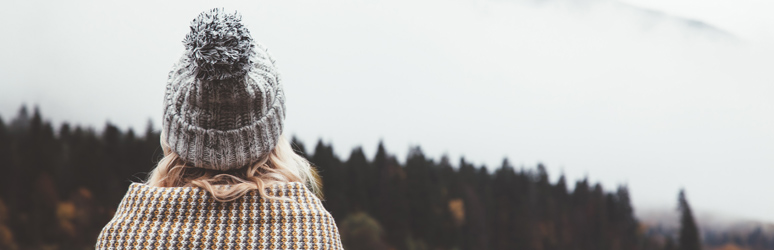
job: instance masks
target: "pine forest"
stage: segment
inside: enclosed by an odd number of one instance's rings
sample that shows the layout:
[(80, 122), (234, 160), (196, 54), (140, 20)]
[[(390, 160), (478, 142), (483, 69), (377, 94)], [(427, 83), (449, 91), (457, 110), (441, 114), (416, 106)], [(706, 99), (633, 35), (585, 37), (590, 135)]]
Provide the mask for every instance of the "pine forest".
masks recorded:
[[(411, 148), (406, 159), (397, 159), (380, 144), (375, 155), (367, 155), (358, 147), (344, 158), (334, 154), (333, 146), (320, 141), (315, 144), (306, 144), (293, 137), (293, 148), (308, 159), (317, 167), (323, 182), (324, 204), (336, 220), (346, 249), (408, 249), (412, 250), (437, 249), (612, 250), (701, 249), (700, 238), (686, 198), (681, 191), (677, 207), (683, 212), (680, 230), (671, 235), (658, 234), (635, 218), (627, 187), (606, 187), (584, 180), (566, 180), (563, 176), (552, 182), (543, 164), (528, 168), (515, 168), (506, 158), (495, 168), (474, 165), (464, 159), (430, 158), (418, 147)], [(162, 155), (159, 143), (159, 132), (149, 123), (145, 131), (121, 130), (110, 123), (99, 129), (62, 124), (56, 127), (44, 119), (37, 107), (31, 112), (23, 106), (15, 118), (0, 122), (0, 249), (92, 249), (99, 231), (110, 219), (130, 183), (142, 181)], [(772, 249), (770, 240), (748, 249)]]

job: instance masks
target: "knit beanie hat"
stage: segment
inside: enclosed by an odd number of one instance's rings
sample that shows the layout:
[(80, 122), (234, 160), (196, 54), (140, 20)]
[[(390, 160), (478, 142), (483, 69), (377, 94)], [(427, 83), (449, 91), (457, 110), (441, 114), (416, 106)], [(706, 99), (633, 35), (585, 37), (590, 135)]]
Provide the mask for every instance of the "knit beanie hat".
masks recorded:
[(236, 13), (230, 14), (221, 9), (213, 9), (202, 13), (191, 22), (190, 31), (183, 41), (186, 51), (169, 73), (164, 102), (163, 136), (173, 152), (177, 153), (187, 163), (196, 167), (219, 170), (237, 169), (251, 164), (268, 155), (274, 148), (282, 132), (285, 114), (284, 97), (279, 75), (275, 67), (275, 60), (268, 54), (267, 49), (253, 40), (248, 31), (241, 23), (241, 16)]

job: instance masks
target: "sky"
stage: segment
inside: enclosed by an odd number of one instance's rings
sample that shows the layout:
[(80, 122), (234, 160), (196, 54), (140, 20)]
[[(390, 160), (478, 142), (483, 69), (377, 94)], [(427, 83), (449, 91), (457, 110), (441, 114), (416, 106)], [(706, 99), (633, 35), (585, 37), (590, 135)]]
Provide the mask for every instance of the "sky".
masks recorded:
[(637, 211), (676, 208), (677, 192), (684, 187), (692, 206), (700, 212), (732, 217), (774, 222), (774, 199), (766, 199), (774, 188), (774, 78), (774, 2), (762, 0), (444, 0), (223, 1), (216, 5), (206, 1), (133, 1), (129, 2), (28, 0), (3, 2), (0, 7), (0, 54), (0, 115), (7, 123), (23, 104), (39, 106), (44, 116), (57, 126), (64, 121), (101, 130), (106, 122), (142, 131), (150, 119), (158, 129), (167, 74), (184, 49), (182, 43), (190, 21), (201, 11), (217, 6), (240, 11), (253, 37), (266, 46), (278, 62), (287, 98), (286, 134), (298, 136), (311, 149), (318, 139), (333, 144), (337, 154), (345, 159), (352, 148), (360, 146), (372, 157), (380, 140), (402, 160), (411, 146), (420, 145), (427, 156), (437, 159), (446, 154), (456, 163), (460, 157), (495, 170), (506, 156), (516, 167), (530, 169), (543, 162), (554, 180), (562, 173), (571, 181), (586, 178), (611, 190), (620, 185), (628, 185)]

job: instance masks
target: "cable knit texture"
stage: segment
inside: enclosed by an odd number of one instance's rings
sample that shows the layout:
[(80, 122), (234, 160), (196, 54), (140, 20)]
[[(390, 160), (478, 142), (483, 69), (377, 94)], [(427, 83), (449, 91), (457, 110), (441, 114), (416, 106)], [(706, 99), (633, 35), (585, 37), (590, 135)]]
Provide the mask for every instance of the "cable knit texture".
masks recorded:
[(216, 202), (206, 190), (194, 187), (176, 187), (170, 188), (152, 187), (138, 183), (132, 184), (111, 221), (100, 232), (96, 246), (97, 249), (288, 249), (343, 249), (337, 227), (333, 218), (322, 205), (319, 199), (300, 183), (292, 182), (266, 189), (270, 194), (291, 199), (293, 201), (278, 201), (262, 199), (256, 190), (232, 202)]
[(169, 147), (184, 160), (196, 167), (220, 170), (237, 169), (257, 161), (273, 149), (282, 133), (285, 114), (284, 94), (274, 60), (263, 46), (253, 40), (248, 31), (241, 23), (241, 15), (226, 13), (221, 9), (214, 9), (202, 13), (191, 22), (190, 32), (183, 41), (186, 51), (170, 72), (164, 100), (163, 132)]

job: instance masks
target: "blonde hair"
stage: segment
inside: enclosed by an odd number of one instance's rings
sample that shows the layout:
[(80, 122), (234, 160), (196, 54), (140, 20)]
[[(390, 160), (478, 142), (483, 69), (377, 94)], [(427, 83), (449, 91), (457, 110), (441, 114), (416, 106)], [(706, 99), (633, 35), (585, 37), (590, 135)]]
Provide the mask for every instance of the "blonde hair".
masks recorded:
[(290, 143), (281, 135), (277, 144), (270, 154), (253, 164), (237, 169), (225, 171), (214, 170), (194, 167), (185, 163), (176, 153), (172, 151), (166, 142), (162, 138), (161, 145), (165, 155), (149, 174), (146, 185), (158, 187), (197, 187), (207, 190), (217, 200), (223, 202), (232, 201), (241, 197), (252, 190), (258, 190), (261, 196), (270, 199), (283, 199), (268, 195), (265, 189), (274, 185), (291, 182), (302, 182), (314, 193), (322, 199), (319, 175), (314, 167), (303, 157), (294, 152)]

